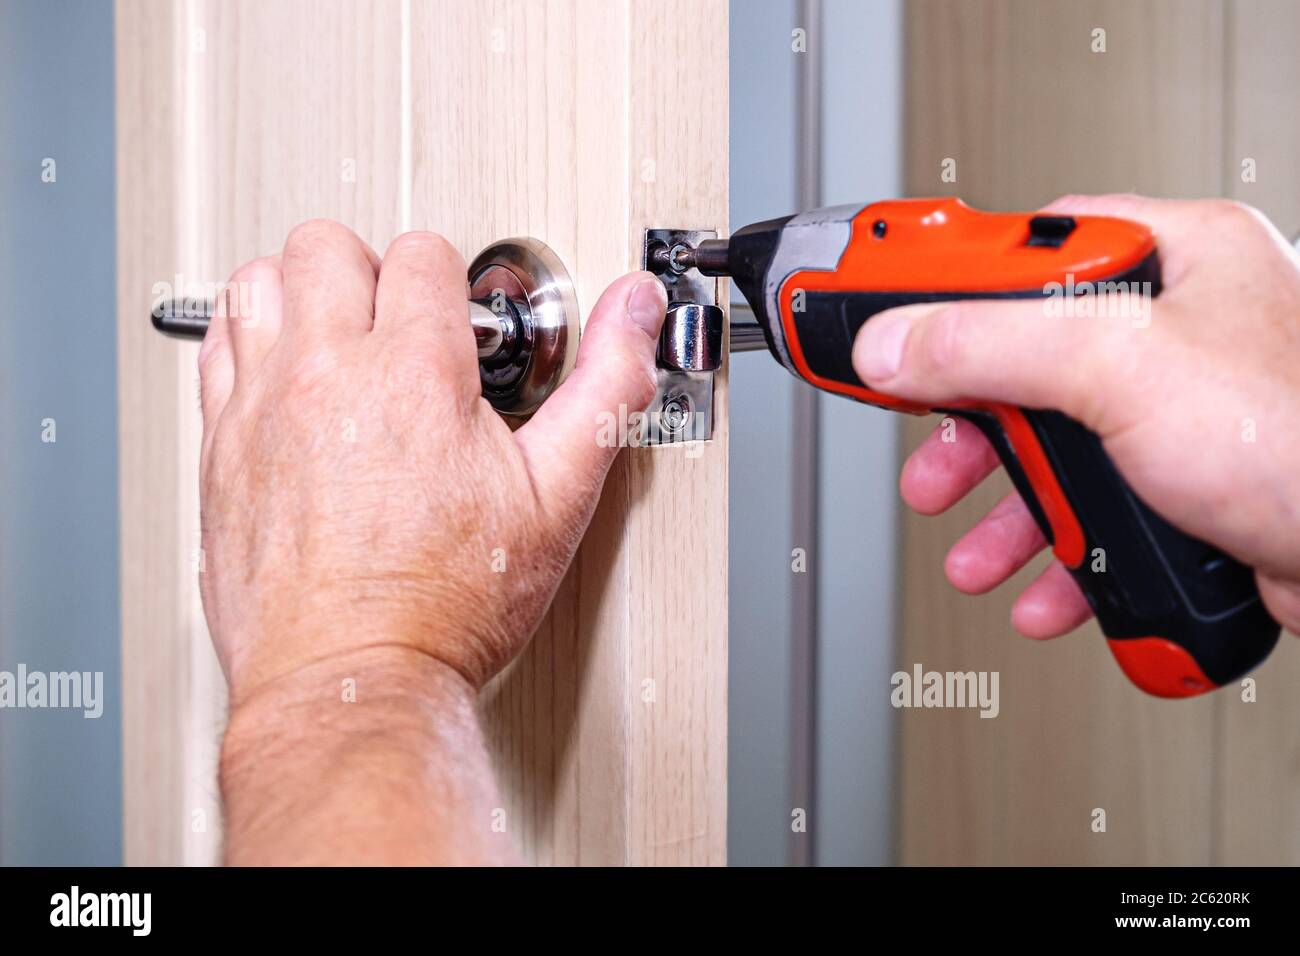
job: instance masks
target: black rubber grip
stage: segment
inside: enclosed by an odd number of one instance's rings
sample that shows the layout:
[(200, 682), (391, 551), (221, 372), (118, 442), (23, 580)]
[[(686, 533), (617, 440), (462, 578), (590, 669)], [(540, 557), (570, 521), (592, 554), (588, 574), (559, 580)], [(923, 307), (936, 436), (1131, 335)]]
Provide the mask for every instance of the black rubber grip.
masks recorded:
[[(1280, 629), (1261, 603), (1252, 570), (1220, 551), (1172, 526), (1143, 502), (1116, 469), (1097, 435), (1067, 416), (1055, 411), (1025, 410), (1024, 416), (1037, 438), (1084, 537), (1083, 561), (1070, 570), (1096, 615), (1104, 634), (1114, 641), (1142, 638), (1164, 638), (1184, 650), (1214, 687), (1234, 680), (1263, 661), (1276, 643)], [(1018, 491), (1049, 541), (1056, 542), (1036, 492), (999, 421), (989, 412), (960, 409), (951, 411), (975, 423), (994, 446)], [(1130, 674), (1135, 682), (1149, 690), (1161, 685), (1161, 675)], [(1190, 676), (1182, 684), (1187, 694), (1202, 691)]]

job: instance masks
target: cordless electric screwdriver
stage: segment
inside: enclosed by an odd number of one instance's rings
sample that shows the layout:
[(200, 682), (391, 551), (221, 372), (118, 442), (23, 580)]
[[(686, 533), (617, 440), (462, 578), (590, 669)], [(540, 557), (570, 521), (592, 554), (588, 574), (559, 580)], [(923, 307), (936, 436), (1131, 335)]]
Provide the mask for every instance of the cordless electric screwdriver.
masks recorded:
[(1154, 236), (1146, 226), (1117, 218), (975, 211), (956, 199), (915, 199), (822, 209), (745, 226), (729, 238), (656, 250), (651, 264), (661, 272), (694, 268), (707, 275), (731, 277), (750, 304), (772, 355), (794, 375), (824, 390), (889, 409), (917, 413), (939, 411), (969, 419), (988, 437), (1054, 552), (1082, 588), (1123, 671), (1141, 689), (1160, 697), (1191, 697), (1233, 680), (1263, 661), (1277, 640), (1279, 629), (1262, 604), (1250, 568), (1175, 528), (1139, 499), (1113, 465), (1097, 435), (1058, 411), (1021, 408), (972, 398), (941, 409), (926, 408), (867, 387), (854, 372), (850, 358), (855, 335), (870, 316), (897, 305), (964, 299), (1037, 298), (1075, 291), (1160, 293), (1160, 269)]

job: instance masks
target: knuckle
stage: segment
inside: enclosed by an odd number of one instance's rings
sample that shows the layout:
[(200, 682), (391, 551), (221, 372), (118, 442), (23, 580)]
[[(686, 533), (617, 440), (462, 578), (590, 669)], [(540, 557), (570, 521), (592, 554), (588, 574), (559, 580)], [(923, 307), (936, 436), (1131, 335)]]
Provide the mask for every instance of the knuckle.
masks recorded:
[(279, 269), (275, 259), (271, 257), (261, 257), (242, 264), (230, 275), (229, 284), (233, 285), (241, 283), (257, 283), (279, 278)]
[(1078, 211), (1087, 214), (1127, 217), (1140, 216), (1141, 212), (1150, 205), (1150, 200), (1133, 192), (1118, 192), (1079, 197)]
[(398, 252), (402, 254), (441, 261), (447, 261), (460, 265), (463, 271), (463, 260), (458, 250), (442, 235), (428, 231), (411, 231), (398, 236), (389, 247), (389, 253)]
[(1059, 196), (1045, 207), (1052, 210), (1084, 211), (1090, 208), (1097, 197), (1075, 193), (1070, 193)]
[(307, 255), (334, 244), (357, 241), (355, 233), (345, 225), (329, 219), (318, 218), (305, 221), (292, 228), (285, 241), (284, 253), (286, 257), (296, 257)]
[(624, 398), (629, 409), (645, 409), (654, 397), (657, 389), (657, 379), (653, 368), (639, 354), (629, 349), (623, 354), (618, 371), (618, 379), (624, 383)]
[(654, 397), (658, 385), (653, 348), (643, 331), (629, 323), (617, 328), (602, 328), (594, 332), (590, 341), (583, 344), (586, 351), (580, 359), (577, 372), (585, 387), (597, 382), (604, 383), (604, 391), (611, 405), (626, 404), (630, 410), (644, 410)]
[(197, 358), (197, 364), (201, 384), (207, 384), (218, 371), (225, 368), (229, 361), (228, 347), (225, 342), (206, 341), (200, 349)]
[(1253, 231), (1259, 227), (1263, 216), (1253, 207), (1239, 200), (1221, 198), (1210, 201), (1210, 219), (1221, 227), (1241, 231)]
[(1104, 194), (1096, 198), (1100, 202), (1109, 205), (1130, 208), (1146, 203), (1148, 199), (1132, 191), (1126, 191)]
[(1107, 216), (1140, 217), (1143, 211), (1149, 209), (1154, 200), (1132, 192), (1116, 192), (1100, 194), (1069, 194), (1054, 201), (1050, 208), (1057, 211), (1073, 214)]
[(240, 317), (247, 320), (255, 314), (264, 290), (277, 284), (282, 280), (278, 261), (269, 257), (263, 257), (243, 264), (232, 273), (221, 293), (222, 300), (220, 306), (227, 317)]

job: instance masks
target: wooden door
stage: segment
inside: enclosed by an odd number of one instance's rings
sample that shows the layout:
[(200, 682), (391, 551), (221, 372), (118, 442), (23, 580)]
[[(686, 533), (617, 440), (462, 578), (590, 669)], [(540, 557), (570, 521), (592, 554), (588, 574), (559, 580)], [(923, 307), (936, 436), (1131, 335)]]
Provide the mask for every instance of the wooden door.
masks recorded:
[[(584, 316), (607, 282), (638, 265), (645, 227), (725, 229), (727, 221), (727, 10), (724, 0), (492, 0), (467, 4), (450, 0), (278, 0), (118, 0), (116, 20), (119, 249), (119, 357), (122, 505), (125, 858), (129, 864), (206, 864), (219, 860), (221, 825), (214, 768), (223, 722), (223, 680), (209, 645), (198, 597), (196, 347), (158, 338), (146, 317), (160, 284), (219, 283), (242, 261), (277, 250), (291, 225), (311, 217), (338, 218), (380, 251), (407, 228), (431, 229), (446, 235), (468, 259), (490, 240), (523, 234), (547, 241), (573, 274)], [(725, 863), (727, 422), (725, 371), (717, 375), (713, 440), (704, 446), (624, 450), (611, 473), (590, 531), (550, 613), (526, 653), (482, 695), (507, 809), (507, 827), (528, 859), (541, 863)]]
[[(1190, 701), (1159, 701), (1135, 690), (1116, 667), (1095, 624), (1053, 642), (1035, 644), (1013, 635), (1008, 621), (1012, 597), (1045, 565), (1044, 557), (991, 596), (959, 596), (942, 578), (945, 550), (1011, 486), (1001, 473), (951, 512), (937, 519), (907, 515), (903, 522), (902, 668), (1000, 670), (1002, 711), (993, 721), (954, 711), (901, 711), (900, 856), (907, 863), (1010, 864), (1295, 864), (1300, 858), (1300, 651), (1285, 635), (1271, 659), (1254, 674), (1259, 700), (1249, 703), (1235, 686)], [(1294, 54), (1300, 9), (1285, 0), (986, 0), (959, 3), (925, 0), (907, 4), (907, 188), (911, 195), (956, 194), (985, 209), (1030, 209), (1066, 192), (1134, 191), (1159, 196), (1229, 196), (1257, 205), (1292, 239), (1300, 227), (1300, 196), (1294, 174), (1300, 154), (1300, 126), (1292, 103), (1300, 78)], [(919, 442), (934, 422), (916, 420), (905, 429), (908, 448)], [(956, 162), (956, 183), (940, 179), (945, 160)], [(1092, 827), (1098, 808), (1107, 812), (1105, 833)], [(1255, 177), (1242, 175), (1252, 159)]]

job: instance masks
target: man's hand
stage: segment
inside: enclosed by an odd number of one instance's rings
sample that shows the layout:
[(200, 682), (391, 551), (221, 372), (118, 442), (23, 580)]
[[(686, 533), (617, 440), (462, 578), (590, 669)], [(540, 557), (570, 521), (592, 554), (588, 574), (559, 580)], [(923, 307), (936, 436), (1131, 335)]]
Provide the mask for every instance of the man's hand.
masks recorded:
[[(865, 382), (889, 394), (934, 404), (970, 397), (1064, 411), (1099, 434), (1118, 468), (1145, 502), (1173, 523), (1255, 567), (1263, 600), (1276, 618), (1292, 631), (1300, 630), (1300, 428), (1300, 258), (1268, 222), (1250, 208), (1224, 201), (1163, 201), (1131, 196), (1065, 197), (1046, 208), (1053, 213), (1118, 216), (1146, 223), (1156, 231), (1165, 289), (1152, 303), (1149, 325), (1125, 317), (1049, 317), (1039, 302), (968, 302), (897, 309), (867, 321), (855, 344), (854, 367)], [(951, 584), (969, 594), (985, 593), (1011, 576), (1047, 545), (1021, 498), (1011, 493), (951, 548), (945, 566)], [(906, 462), (900, 485), (904, 499), (921, 514), (939, 514), (965, 496), (997, 466), (996, 453), (973, 425), (958, 421), (955, 443), (932, 435)], [(1065, 567), (1054, 561), (1014, 604), (1013, 625), (1029, 637), (1054, 637), (1072, 630), (1092, 614)]]
[[(357, 774), (342, 775), (355, 750), (344, 742), (359, 733), (374, 753), (397, 746), (391, 761), (420, 778), (440, 746), (453, 747), (466, 765), (439, 784), (478, 806), (491, 794), (491, 780), (473, 779), (482, 748), (473, 719), (473, 694), (520, 651), (539, 623), (585, 531), (616, 449), (597, 442), (599, 414), (646, 407), (653, 394), (655, 346), (665, 307), (664, 287), (648, 273), (629, 274), (608, 288), (589, 316), (575, 371), (529, 422), (513, 432), (481, 396), (475, 343), (468, 317), (466, 267), (459, 253), (434, 233), (410, 233), (395, 239), (382, 260), (341, 224), (313, 220), (290, 233), (281, 256), (251, 262), (234, 273), (230, 286), (254, 293), (224, 301), (200, 352), (204, 430), (200, 476), (205, 570), (201, 577), (204, 610), (230, 687), (232, 716), (223, 756), (223, 781), (232, 819), (231, 857), (244, 860), (253, 839), (277, 839), (291, 860), (312, 858), (304, 840), (285, 840), (285, 820), (276, 816), (265, 764), (307, 755), (303, 773), (322, 773), (322, 761), (353, 787)], [(401, 833), (356, 833), (350, 847), (389, 848), (422, 859), (416, 826)], [(431, 816), (417, 779), (415, 793), (386, 793), (385, 802)], [(352, 679), (365, 710), (339, 703), (341, 682)], [(428, 737), (404, 749), (398, 739), (404, 725)], [(388, 764), (364, 769), (399, 777)], [(384, 822), (349, 823), (384, 832)], [(377, 719), (376, 700), (390, 710)]]
[(312, 221), (293, 230), (280, 257), (256, 260), (235, 272), (230, 285), (253, 284), (254, 314), (234, 316), (220, 309), (200, 352), (204, 433), (200, 471), (206, 573), (202, 577), (205, 610), (236, 703), (307, 663), (378, 644), (400, 644), (439, 660), (479, 688), (520, 651), (542, 617), (592, 515), (608, 467), (618, 449), (597, 443), (599, 413), (646, 406), (654, 392), (654, 349), (665, 306), (663, 286), (648, 274), (629, 275), (610, 287), (592, 312), (575, 373), (530, 421), (514, 432), (481, 396), (475, 344), (468, 318), (466, 265), (457, 251), (433, 233), (409, 233), (394, 240), (381, 262), (349, 229), (328, 221)]

